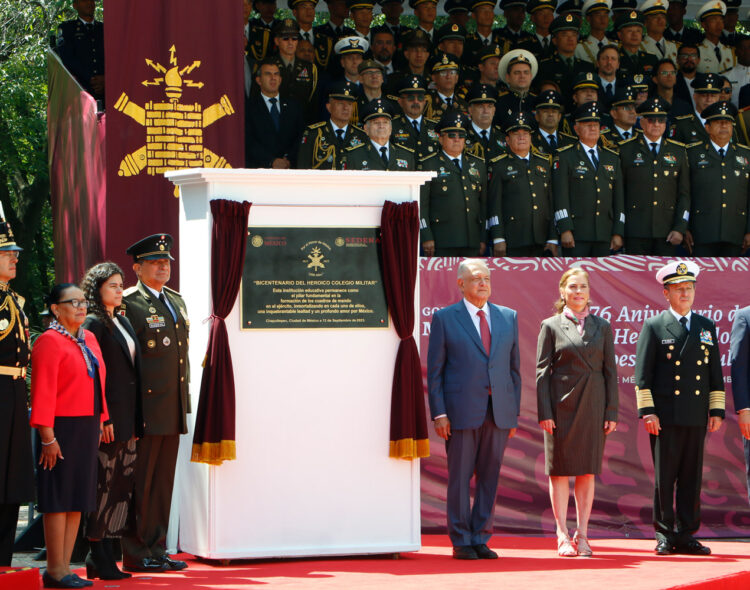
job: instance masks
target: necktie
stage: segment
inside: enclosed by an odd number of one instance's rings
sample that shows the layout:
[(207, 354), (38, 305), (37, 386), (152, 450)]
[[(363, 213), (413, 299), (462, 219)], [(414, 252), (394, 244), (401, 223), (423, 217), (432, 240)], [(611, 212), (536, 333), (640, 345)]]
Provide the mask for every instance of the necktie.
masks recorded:
[(460, 161), (458, 158), (453, 158), (452, 161), (459, 171), (461, 170)]
[(479, 318), (480, 332), (482, 343), (488, 356), (490, 354), (491, 346), (491, 335), (488, 323), (483, 310), (478, 310), (477, 315)]
[(684, 317), (681, 317), (679, 321), (687, 333), (688, 329), (687, 325), (688, 321), (687, 317), (683, 316)]
[(613, 98), (613, 92), (612, 83), (608, 83), (605, 87), (605, 94), (606, 98), (611, 99)]
[(544, 50), (546, 51), (547, 50), (549, 46), (549, 42), (548, 38), (545, 37), (542, 41), (542, 45)]
[(481, 137), (483, 145), (486, 147), (488, 143), (489, 139), (487, 134), (487, 130), (484, 130), (484, 128), (481, 132)]
[(717, 45), (714, 48), (714, 52), (718, 63), (721, 64), (722, 59), (721, 56), (721, 52)]
[(490, 39), (488, 38), (486, 39), (484, 39), (483, 44), (486, 48), (487, 45), (488, 47), (490, 43)]
[(658, 41), (656, 45), (662, 56), (663, 57), (665, 53), (665, 51), (663, 45), (663, 40), (659, 42)]
[(725, 151), (724, 148), (720, 148), (718, 151), (719, 154), (722, 159), (723, 159), (725, 155)]
[(658, 157), (657, 143), (653, 142), (651, 143), (650, 144), (652, 153), (654, 157)]
[(302, 34), (302, 38), (306, 41), (310, 42), (309, 32), (303, 32)]
[(552, 149), (556, 149), (557, 147), (557, 140), (555, 136), (556, 135), (551, 134), (547, 136), (547, 139), (549, 144)]
[(280, 113), (277, 104), (277, 98), (273, 98), (269, 99), (270, 104), (271, 102), (270, 114), (274, 125), (277, 131), (279, 130), (280, 126)]
[(599, 41), (598, 44), (598, 49), (601, 50), (604, 44), (603, 41)]
[(630, 138), (630, 132), (624, 132), (623, 135), (624, 139), (626, 139), (626, 140)]
[(420, 132), (419, 125), (417, 121), (418, 120), (412, 120), (412, 124), (417, 133), (419, 133)]
[(177, 319), (172, 309), (167, 302), (166, 298), (163, 291), (159, 293), (159, 299), (166, 309), (169, 310), (170, 314), (174, 321)]
[(339, 146), (339, 147), (343, 147), (344, 135), (344, 130), (342, 129), (337, 129), (336, 132), (337, 139)]
[(336, 38), (340, 37), (341, 35), (341, 30), (339, 27), (335, 27), (337, 28), (334, 28), (334, 34)]
[(595, 168), (598, 169), (599, 161), (597, 157), (596, 152), (592, 147), (591, 149), (587, 150), (589, 154), (592, 162)]
[(450, 108), (452, 107), (452, 97), (447, 97), (445, 102), (446, 102), (447, 107)]
[(387, 169), (388, 163), (388, 152), (386, 146), (381, 146), (379, 152), (380, 150), (380, 155), (383, 162)]

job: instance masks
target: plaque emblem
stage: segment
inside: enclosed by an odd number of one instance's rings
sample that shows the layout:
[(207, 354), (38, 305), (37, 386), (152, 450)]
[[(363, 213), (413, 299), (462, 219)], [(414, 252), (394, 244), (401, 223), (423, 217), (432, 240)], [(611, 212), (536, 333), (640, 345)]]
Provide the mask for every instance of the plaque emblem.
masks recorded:
[(251, 239), (251, 244), (255, 247), (259, 247), (263, 245), (263, 240), (262, 236), (258, 235), (254, 235)]
[(319, 247), (315, 246), (312, 250), (310, 254), (308, 254), (309, 263), (307, 264), (307, 268), (311, 268), (314, 272), (315, 271), (325, 268), (325, 264), (322, 261), (324, 257)]
[(345, 243), (345, 242), (344, 238), (339, 236), (335, 240), (335, 245), (340, 247), (344, 245)]

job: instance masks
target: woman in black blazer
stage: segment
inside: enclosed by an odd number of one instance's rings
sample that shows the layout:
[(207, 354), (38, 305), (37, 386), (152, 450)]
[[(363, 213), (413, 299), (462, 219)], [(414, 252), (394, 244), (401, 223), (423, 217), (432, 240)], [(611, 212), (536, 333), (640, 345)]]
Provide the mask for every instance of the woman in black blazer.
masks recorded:
[(131, 577), (117, 568), (114, 544), (126, 531), (131, 520), (128, 515), (135, 483), (134, 470), (136, 459), (136, 439), (142, 436), (144, 430), (140, 373), (141, 353), (137, 337), (129, 321), (117, 312), (122, 301), (123, 289), (123, 272), (114, 262), (104, 262), (90, 268), (82, 281), (82, 288), (89, 303), (89, 313), (83, 326), (97, 337), (106, 368), (105, 395), (114, 435), (103, 436), (98, 455), (97, 510), (89, 515), (85, 527), (91, 550), (86, 560), (87, 578), (116, 579)]

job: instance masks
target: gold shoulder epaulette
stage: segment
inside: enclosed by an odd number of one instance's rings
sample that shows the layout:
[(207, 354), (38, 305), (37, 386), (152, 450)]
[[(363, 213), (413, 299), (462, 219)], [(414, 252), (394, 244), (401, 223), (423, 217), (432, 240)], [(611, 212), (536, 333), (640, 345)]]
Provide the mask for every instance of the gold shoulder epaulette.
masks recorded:
[(414, 154), (415, 150), (404, 145), (399, 143), (395, 143), (395, 145), (402, 149)]
[(674, 144), (684, 148), (687, 147), (687, 144), (678, 141), (670, 138), (666, 138), (666, 142)]
[(635, 140), (639, 139), (639, 136), (634, 134), (633, 136), (627, 139), (620, 142), (619, 142), (621, 146), (629, 143), (634, 141)]
[(137, 286), (133, 286), (128, 288), (123, 291), (123, 296), (127, 296), (133, 293), (137, 292)]
[(562, 131), (558, 131), (559, 135), (567, 137), (571, 139), (577, 140), (578, 139), (576, 136), (566, 133)]
[(365, 133), (363, 129), (357, 125), (355, 124), (351, 124), (351, 127), (363, 133)]
[(548, 163), (552, 161), (552, 156), (539, 151), (536, 147), (532, 147), (532, 154), (537, 157), (544, 160)]
[(507, 153), (503, 153), (497, 156), (496, 156), (490, 160), (490, 163), (494, 163), (507, 157), (508, 157)]
[(476, 155), (468, 152), (464, 152), (464, 155), (483, 163), (484, 163), (484, 159), (483, 158)]
[(577, 144), (567, 144), (569, 145), (562, 146), (557, 148), (557, 152), (559, 153), (567, 150), (575, 146)]
[(317, 123), (309, 125), (308, 128), (309, 129), (316, 129), (325, 125), (326, 123), (326, 121), (322, 121)]
[(687, 144), (686, 147), (688, 149), (700, 146), (702, 145), (702, 141), (698, 141), (691, 144)]
[(435, 119), (424, 117), (424, 120), (429, 121), (429, 122), (437, 124), (439, 121), (436, 119)]
[(685, 114), (687, 115), (676, 116), (675, 119), (677, 120), (681, 120), (693, 118), (693, 115), (691, 114)]
[(420, 162), (423, 162), (438, 155), (437, 153), (432, 153), (425, 156), (420, 159)]
[(619, 156), (619, 152), (616, 148), (605, 145), (603, 145), (602, 148), (607, 151), (608, 151), (617, 156)]
[(182, 297), (180, 293), (179, 292), (175, 290), (165, 286), (163, 289), (172, 294), (177, 296)]
[(502, 91), (498, 94), (498, 98), (502, 97), (509, 94), (509, 91), (505, 90), (503, 91)]
[(747, 145), (742, 143), (737, 142), (735, 145), (738, 147), (742, 148), (745, 150), (750, 150), (750, 146)]
[(349, 146), (345, 148), (346, 153), (347, 152), (350, 152), (359, 148), (364, 147), (365, 147), (366, 144), (361, 143), (363, 144), (358, 144), (353, 146)]

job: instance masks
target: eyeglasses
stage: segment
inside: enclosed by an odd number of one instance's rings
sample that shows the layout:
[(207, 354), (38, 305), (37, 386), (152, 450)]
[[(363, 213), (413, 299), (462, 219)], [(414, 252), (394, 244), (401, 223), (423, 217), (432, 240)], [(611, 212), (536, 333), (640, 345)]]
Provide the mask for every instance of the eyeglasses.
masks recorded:
[(453, 131), (451, 132), (445, 132), (442, 134), (450, 139), (461, 139), (466, 138), (466, 132)]
[(659, 71), (659, 76), (666, 77), (671, 77), (676, 76), (677, 72), (675, 71), (661, 71), (660, 73)]
[(666, 118), (664, 117), (644, 117), (643, 120), (652, 124), (663, 125), (661, 124), (666, 124)]
[(443, 77), (447, 77), (451, 76), (458, 75), (458, 71), (456, 70), (445, 70), (437, 72), (439, 76)]
[(14, 251), (0, 251), (0, 254), (5, 255), (10, 258), (14, 258), (14, 259), (18, 260), (20, 256), (20, 252), (16, 250)]
[(417, 93), (412, 93), (414, 94), (409, 94), (404, 97), (406, 101), (413, 102), (420, 102), (425, 100), (425, 94)]
[(72, 307), (76, 309), (81, 307), (85, 308), (89, 308), (89, 302), (85, 299), (71, 299), (65, 300), (58, 302), (58, 304), (62, 304), (67, 303), (71, 304)]

